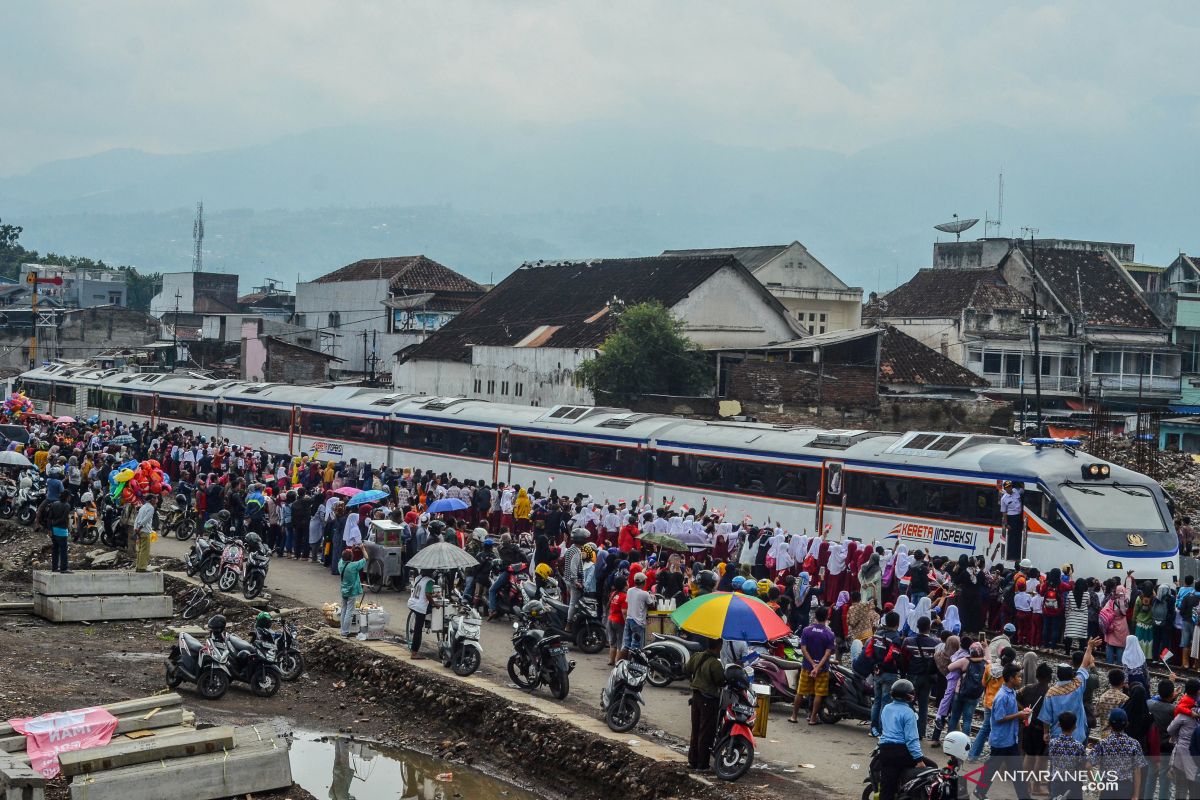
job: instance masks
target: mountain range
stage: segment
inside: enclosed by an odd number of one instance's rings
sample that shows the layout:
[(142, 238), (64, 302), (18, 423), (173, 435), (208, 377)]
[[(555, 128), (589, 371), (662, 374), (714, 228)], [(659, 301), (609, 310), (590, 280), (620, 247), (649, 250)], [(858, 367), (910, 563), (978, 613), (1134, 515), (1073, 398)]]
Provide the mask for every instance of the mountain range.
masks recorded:
[[(0, 218), (25, 227), (21, 242), (31, 248), (134, 265), (143, 271), (185, 271), (191, 268), (193, 203), (203, 199), (206, 213), (205, 269), (241, 274), (243, 290), (268, 275), (291, 285), (360, 258), (423, 253), (482, 282), (495, 282), (524, 261), (646, 255), (666, 249), (784, 243), (797, 239), (849, 284), (886, 290), (929, 263), (936, 222), (997, 214), (997, 175), (1003, 167), (1006, 189), (1004, 221), (991, 235), (1020, 236), (1022, 226), (1037, 226), (1040, 236), (1134, 242), (1140, 260), (1167, 264), (1179, 250), (1197, 251), (1198, 173), (1194, 129), (1158, 124), (1149, 132), (1097, 128), (1084, 136), (981, 125), (930, 136), (900, 136), (886, 144), (849, 154), (815, 149), (773, 150), (722, 144), (662, 121), (641, 131), (593, 125), (481, 129), (413, 125), (402, 128), (340, 127), (304, 132), (254, 146), (189, 154), (156, 154), (124, 149), (45, 164), (23, 174), (0, 178)], [(982, 222), (966, 236), (985, 235)]]

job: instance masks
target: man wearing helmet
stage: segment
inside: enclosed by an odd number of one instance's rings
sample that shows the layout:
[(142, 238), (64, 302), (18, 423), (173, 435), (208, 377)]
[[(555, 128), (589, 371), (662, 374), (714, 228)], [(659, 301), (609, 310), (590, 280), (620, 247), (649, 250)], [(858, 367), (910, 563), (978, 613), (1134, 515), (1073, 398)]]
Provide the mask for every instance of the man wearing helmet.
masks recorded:
[(563, 577), (569, 593), (567, 628), (571, 630), (577, 609), (584, 592), (582, 554), (582, 546), (587, 541), (588, 533), (586, 529), (577, 527), (571, 531), (571, 546), (563, 553)]
[(890, 692), (891, 700), (884, 708), (881, 714), (882, 733), (879, 740), (880, 778), (880, 800), (894, 800), (903, 774), (907, 770), (920, 764), (937, 767), (932, 761), (924, 757), (921, 748), (916, 715), (911, 706), (915, 696), (915, 689), (912, 683), (906, 679), (892, 681)]

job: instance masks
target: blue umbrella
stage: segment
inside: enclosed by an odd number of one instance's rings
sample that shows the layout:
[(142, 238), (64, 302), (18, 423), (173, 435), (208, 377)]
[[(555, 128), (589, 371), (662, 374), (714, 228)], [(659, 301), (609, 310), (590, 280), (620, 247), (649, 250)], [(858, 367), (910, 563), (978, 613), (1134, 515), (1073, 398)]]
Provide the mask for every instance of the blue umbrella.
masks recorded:
[(99, 421), (99, 414), (95, 414), (87, 418), (86, 422), (89, 424), (97, 424)]
[(468, 505), (460, 499), (456, 498), (444, 498), (436, 501), (429, 505), (427, 509), (427, 513), (444, 513), (458, 511), (467, 509)]
[(355, 507), (364, 504), (377, 502), (388, 497), (388, 492), (381, 490), (364, 490), (356, 494), (347, 501), (347, 507)]

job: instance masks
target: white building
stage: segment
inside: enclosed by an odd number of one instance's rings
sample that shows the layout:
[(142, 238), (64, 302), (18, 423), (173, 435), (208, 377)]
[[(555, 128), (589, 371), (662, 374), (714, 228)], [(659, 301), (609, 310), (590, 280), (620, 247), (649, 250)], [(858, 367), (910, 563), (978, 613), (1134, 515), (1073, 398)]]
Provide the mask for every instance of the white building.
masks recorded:
[(330, 354), (344, 360), (343, 371), (365, 373), (385, 372), (391, 368), (393, 353), (417, 344), (484, 294), (484, 288), (466, 277), (422, 255), (360, 260), (314, 280), (297, 285), (294, 323), (297, 327), (313, 329), (333, 334), (322, 347)]
[(782, 305), (733, 255), (605, 259), (597, 262), (522, 266), (469, 308), (416, 347), (402, 354), (393, 375), (396, 388), (433, 395), (475, 397), (496, 401), (547, 406), (561, 403), (590, 404), (595, 398), (574, 379), (579, 366), (593, 356), (615, 326), (614, 303), (629, 305), (658, 300), (682, 322), (686, 335), (705, 349), (751, 347), (790, 340), (805, 333)]
[(860, 328), (863, 294), (862, 287), (850, 287), (814, 256), (798, 240), (786, 245), (781, 245), (663, 251), (663, 255), (682, 256), (713, 255), (734, 255), (780, 301), (805, 332), (815, 335), (840, 330)]

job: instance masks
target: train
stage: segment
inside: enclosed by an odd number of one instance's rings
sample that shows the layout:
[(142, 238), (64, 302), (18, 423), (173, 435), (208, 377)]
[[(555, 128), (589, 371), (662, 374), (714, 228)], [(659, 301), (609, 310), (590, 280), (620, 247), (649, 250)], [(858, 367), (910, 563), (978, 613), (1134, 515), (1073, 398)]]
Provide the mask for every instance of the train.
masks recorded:
[[(1040, 440), (1035, 445), (1004, 436), (943, 432), (822, 429), (733, 421), (707, 421), (617, 408), (570, 405), (544, 407), (501, 404), (463, 397), (439, 397), (349, 385), (298, 386), (217, 378), (198, 372), (144, 372), (50, 363), (21, 374), (18, 385), (43, 413), (176, 426), (278, 454), (309, 454), (323, 459), (435, 471), (466, 479), (487, 479), (570, 495), (581, 492), (598, 502), (658, 505), (667, 497), (676, 508), (721, 510), (727, 520), (770, 521), (796, 533), (829, 530), (830, 537), (903, 544), (936, 555), (985, 554), (1014, 562), (1027, 557), (1042, 569), (1071, 564), (1077, 575), (1167, 580), (1178, 574), (1180, 554), (1168, 495), (1150, 478), (1088, 455), (1067, 442)], [(1023, 487), (1024, 531), (998, 547), (1004, 532), (999, 500), (1004, 480)]]

